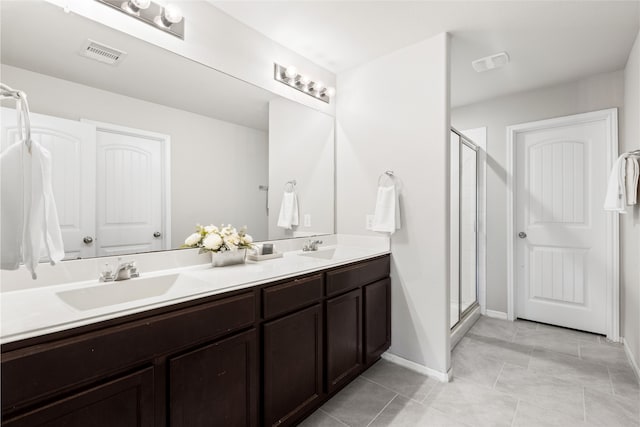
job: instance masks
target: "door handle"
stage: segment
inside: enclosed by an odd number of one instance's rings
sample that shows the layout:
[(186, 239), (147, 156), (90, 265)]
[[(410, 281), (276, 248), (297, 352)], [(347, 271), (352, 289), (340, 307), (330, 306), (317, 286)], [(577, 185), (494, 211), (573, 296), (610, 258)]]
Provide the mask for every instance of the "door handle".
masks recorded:
[(89, 236), (85, 236), (83, 239), (83, 242), (88, 245), (89, 243), (90, 245), (93, 241), (94, 240), (93, 237)]
[(162, 233), (158, 231), (157, 231), (153, 233), (153, 237), (156, 238), (158, 238), (162, 236)]
[(519, 238), (523, 239), (527, 237), (527, 234), (524, 232), (519, 232), (518, 235)]

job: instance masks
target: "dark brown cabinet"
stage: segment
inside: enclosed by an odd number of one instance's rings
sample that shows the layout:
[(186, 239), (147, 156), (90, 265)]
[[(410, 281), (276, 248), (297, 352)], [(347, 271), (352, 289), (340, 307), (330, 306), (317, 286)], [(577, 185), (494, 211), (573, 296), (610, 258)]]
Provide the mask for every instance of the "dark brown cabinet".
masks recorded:
[(363, 287), (364, 311), (364, 339), (365, 363), (369, 364), (377, 360), (384, 351), (390, 347), (391, 335), (390, 279), (387, 278)]
[(217, 425), (226, 426), (257, 426), (258, 404), (257, 346), (255, 330), (251, 330), (169, 359), (169, 413), (170, 425), (176, 427), (193, 427)]
[(317, 406), (322, 394), (322, 312), (320, 303), (308, 308), (264, 324), (264, 344), (263, 367), (264, 385), (263, 389), (264, 409), (264, 426), (291, 425), (304, 413)]
[(87, 426), (98, 427), (111, 427), (115, 426), (130, 427), (152, 427), (157, 425), (154, 421), (154, 383), (153, 368), (149, 368), (130, 374), (81, 391), (2, 423), (4, 426), (17, 427), (34, 427), (38, 426), (55, 427)]
[(340, 296), (330, 299), (326, 303), (326, 323), (327, 327), (326, 338), (327, 372), (327, 391), (331, 393), (358, 373), (362, 364), (362, 305), (361, 290), (357, 289)]
[(358, 375), (374, 363), (390, 345), (390, 256), (376, 258), (285, 280), (212, 296), (21, 341), (2, 345), (1, 370), (2, 426), (106, 427), (291, 426), (297, 424)]

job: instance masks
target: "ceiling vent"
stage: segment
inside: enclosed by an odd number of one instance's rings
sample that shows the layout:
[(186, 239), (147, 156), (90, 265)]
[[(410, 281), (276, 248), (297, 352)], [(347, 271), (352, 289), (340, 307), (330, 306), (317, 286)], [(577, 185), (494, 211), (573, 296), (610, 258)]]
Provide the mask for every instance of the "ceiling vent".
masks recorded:
[(89, 39), (83, 44), (83, 48), (80, 53), (83, 56), (101, 62), (112, 65), (116, 65), (122, 61), (126, 56), (126, 52), (116, 49)]
[(484, 72), (493, 69), (499, 68), (504, 66), (509, 63), (510, 57), (506, 52), (501, 52), (496, 54), (485, 57), (472, 61), (472, 65), (473, 69), (477, 72)]

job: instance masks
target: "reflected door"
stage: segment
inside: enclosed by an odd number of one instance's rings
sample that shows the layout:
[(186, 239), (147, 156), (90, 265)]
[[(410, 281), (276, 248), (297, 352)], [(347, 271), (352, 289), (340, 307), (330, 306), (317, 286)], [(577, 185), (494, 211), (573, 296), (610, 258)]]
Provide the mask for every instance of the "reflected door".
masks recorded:
[(153, 251), (163, 249), (166, 241), (163, 224), (164, 209), (162, 159), (162, 143), (158, 138), (118, 127), (109, 129), (99, 124), (97, 132), (97, 231), (97, 256), (105, 256)]
[[(32, 139), (38, 142), (52, 154), (52, 186), (63, 239), (66, 259), (82, 258), (95, 256), (95, 149), (96, 129), (94, 125), (35, 113), (30, 113)], [(16, 113), (14, 109), (1, 108), (1, 136), (2, 151), (16, 141), (18, 137)]]

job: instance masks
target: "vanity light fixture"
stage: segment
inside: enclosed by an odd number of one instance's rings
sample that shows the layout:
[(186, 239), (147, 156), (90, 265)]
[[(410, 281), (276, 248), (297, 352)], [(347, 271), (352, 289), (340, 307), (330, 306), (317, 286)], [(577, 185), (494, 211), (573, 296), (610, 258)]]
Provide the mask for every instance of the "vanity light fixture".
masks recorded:
[(151, 0), (95, 0), (111, 7), (163, 31), (173, 35), (184, 40), (185, 29), (184, 20), (180, 8), (175, 5), (170, 4), (163, 6)]
[(276, 63), (274, 65), (274, 79), (280, 82), (325, 102), (330, 103), (331, 98), (335, 97), (336, 91), (333, 87), (326, 88), (323, 82), (319, 81), (313, 81), (308, 75), (300, 74), (295, 66), (283, 66)]

